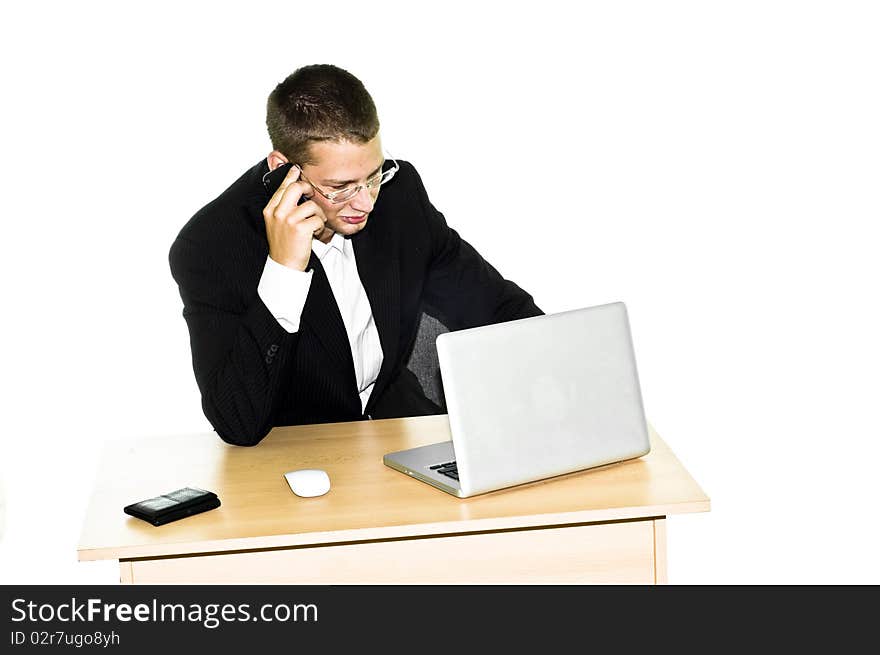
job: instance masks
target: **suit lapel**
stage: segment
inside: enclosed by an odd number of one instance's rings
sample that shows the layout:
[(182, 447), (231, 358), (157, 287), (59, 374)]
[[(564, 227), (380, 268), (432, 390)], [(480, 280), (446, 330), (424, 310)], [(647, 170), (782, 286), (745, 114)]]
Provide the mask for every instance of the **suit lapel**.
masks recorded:
[(340, 311), (336, 303), (329, 281), (318, 257), (312, 252), (310, 259), (309, 267), (314, 271), (307, 299), (302, 314), (301, 321), (309, 325), (333, 361), (347, 377), (347, 384), (357, 390), (351, 348)]
[(368, 220), (375, 222), (352, 238), (358, 271), (370, 304), (383, 352), (383, 361), (371, 396), (372, 400), (379, 396), (387, 384), (398, 356), (400, 321), (400, 294), (399, 261), (394, 235), (388, 230), (379, 230), (381, 216), (378, 204)]

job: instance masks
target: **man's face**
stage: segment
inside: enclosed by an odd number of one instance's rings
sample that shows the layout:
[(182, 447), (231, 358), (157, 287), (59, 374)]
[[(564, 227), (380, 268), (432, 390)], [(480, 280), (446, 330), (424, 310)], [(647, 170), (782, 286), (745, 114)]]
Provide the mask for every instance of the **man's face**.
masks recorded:
[[(316, 163), (303, 165), (302, 171), (309, 181), (323, 192), (328, 193), (363, 184), (380, 170), (384, 160), (379, 135), (363, 144), (347, 142), (318, 142), (310, 146), (311, 159)], [(327, 219), (325, 232), (319, 237), (321, 241), (328, 242), (333, 232), (348, 236), (356, 233), (364, 228), (378, 195), (379, 186), (372, 189), (363, 188), (352, 198), (342, 203), (332, 203), (319, 193), (312, 193), (311, 197), (322, 209)]]

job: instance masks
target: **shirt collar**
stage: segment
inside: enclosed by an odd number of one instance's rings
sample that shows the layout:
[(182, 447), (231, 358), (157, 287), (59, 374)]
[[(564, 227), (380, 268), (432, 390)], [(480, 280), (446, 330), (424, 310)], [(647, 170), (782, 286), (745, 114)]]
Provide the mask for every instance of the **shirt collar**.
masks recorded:
[(335, 249), (341, 254), (345, 254), (346, 239), (340, 233), (334, 233), (334, 234), (329, 243), (324, 243), (314, 238), (312, 244), (312, 249), (316, 256), (322, 261), (324, 258), (331, 249)]

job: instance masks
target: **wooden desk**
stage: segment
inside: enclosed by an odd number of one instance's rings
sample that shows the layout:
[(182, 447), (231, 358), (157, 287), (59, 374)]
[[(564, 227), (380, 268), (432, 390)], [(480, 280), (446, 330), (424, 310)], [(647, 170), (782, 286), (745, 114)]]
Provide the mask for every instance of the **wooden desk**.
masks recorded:
[[(666, 581), (666, 515), (709, 510), (709, 499), (652, 428), (652, 452), (640, 459), (460, 500), (383, 465), (384, 453), (449, 439), (447, 416), (426, 417), (277, 428), (256, 448), (226, 446), (214, 433), (111, 443), (106, 447), (78, 547), (79, 560), (119, 559), (123, 583), (468, 584), (542, 583), (660, 583)], [(122, 506), (188, 485), (216, 491), (222, 507), (157, 528), (122, 513)], [(326, 469), (333, 485), (328, 495), (301, 499), (291, 492), (282, 473), (301, 468)]]

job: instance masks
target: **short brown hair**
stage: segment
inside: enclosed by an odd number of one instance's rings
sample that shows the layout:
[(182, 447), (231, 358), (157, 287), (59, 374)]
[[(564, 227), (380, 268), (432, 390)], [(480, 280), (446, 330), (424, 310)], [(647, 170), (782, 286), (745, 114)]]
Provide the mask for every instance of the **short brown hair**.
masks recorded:
[(276, 86), (268, 98), (266, 123), (273, 148), (284, 154), (291, 161), (298, 164), (314, 163), (310, 158), (309, 144), (318, 141), (351, 141), (357, 143), (365, 143), (373, 139), (379, 131), (379, 120), (374, 102), (362, 83), (349, 72), (330, 64), (317, 64), (299, 68)]

